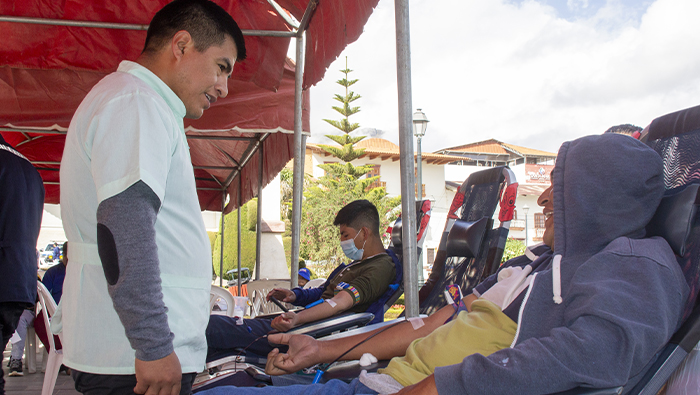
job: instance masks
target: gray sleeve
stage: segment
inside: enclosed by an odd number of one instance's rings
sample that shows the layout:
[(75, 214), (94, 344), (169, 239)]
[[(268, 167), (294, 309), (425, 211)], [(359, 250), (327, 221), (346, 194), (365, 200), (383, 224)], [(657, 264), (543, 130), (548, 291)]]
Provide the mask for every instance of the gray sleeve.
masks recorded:
[(136, 358), (146, 361), (158, 360), (173, 352), (173, 337), (168, 324), (161, 286), (159, 263), (155, 238), (155, 227), (156, 217), (161, 203), (158, 197), (146, 183), (139, 181), (121, 193), (103, 201), (99, 204), (97, 212), (97, 231), (98, 249), (108, 286), (108, 291), (131, 346), (136, 352)]

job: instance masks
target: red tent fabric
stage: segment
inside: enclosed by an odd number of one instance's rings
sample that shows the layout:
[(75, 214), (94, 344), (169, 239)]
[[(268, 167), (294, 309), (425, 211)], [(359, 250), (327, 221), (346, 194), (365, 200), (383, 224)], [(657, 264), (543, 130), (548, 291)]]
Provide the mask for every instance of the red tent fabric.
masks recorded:
[[(65, 131), (75, 110), (84, 96), (104, 75), (115, 70), (122, 59), (136, 59), (142, 49), (146, 34), (144, 30), (78, 27), (0, 21), (0, 34), (7, 39), (0, 53), (0, 127), (38, 130), (35, 132), (2, 131), (4, 138), (35, 164), (45, 181), (47, 203), (59, 203), (58, 163), (61, 157)], [(221, 210), (222, 193), (216, 190), (229, 183), (227, 191), (230, 195), (229, 211), (238, 205), (238, 179), (231, 180), (238, 173), (234, 168), (247, 159), (247, 165), (242, 170), (242, 202), (257, 194), (258, 176), (258, 154), (256, 144), (263, 136), (263, 184), (267, 184), (293, 156), (294, 65), (285, 58), (291, 38), (246, 36), (247, 59), (236, 66), (229, 84), (229, 96), (216, 102), (199, 120), (186, 122), (202, 209)], [(319, 0), (307, 29), (304, 86), (309, 87), (322, 79), (327, 68), (349, 43), (357, 39), (378, 0)], [(149, 0), (118, 2), (99, 0), (16, 0), (0, 2), (0, 17), (18, 17), (141, 25), (146, 25), (156, 11), (166, 4), (168, 0)], [(293, 31), (266, 0), (215, 0), (233, 16), (243, 30)], [(302, 18), (310, 0), (278, 0), (279, 4), (298, 20)], [(305, 90), (303, 101), (303, 130), (309, 132), (309, 95)], [(200, 136), (248, 137), (252, 140), (205, 140)]]

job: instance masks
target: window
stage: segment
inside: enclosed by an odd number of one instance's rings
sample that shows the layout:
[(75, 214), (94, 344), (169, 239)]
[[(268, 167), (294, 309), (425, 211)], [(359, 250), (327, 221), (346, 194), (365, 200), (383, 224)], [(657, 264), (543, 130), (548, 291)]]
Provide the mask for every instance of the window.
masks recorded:
[(427, 251), (427, 262), (429, 266), (433, 265), (435, 260), (435, 248), (428, 248)]
[(535, 213), (534, 216), (535, 228), (545, 229), (545, 217), (543, 213)]
[[(381, 165), (375, 164), (372, 168), (366, 175), (367, 178), (378, 176), (380, 176), (380, 169)], [(376, 180), (368, 187), (368, 189), (372, 189), (378, 187), (386, 187), (386, 183), (381, 181), (381, 178), (380, 178)]]

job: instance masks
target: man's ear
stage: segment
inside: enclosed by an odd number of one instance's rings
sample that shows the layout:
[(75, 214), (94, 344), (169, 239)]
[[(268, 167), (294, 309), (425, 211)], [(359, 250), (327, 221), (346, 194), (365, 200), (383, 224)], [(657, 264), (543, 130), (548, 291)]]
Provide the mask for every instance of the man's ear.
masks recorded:
[(193, 47), (193, 40), (189, 32), (182, 30), (174, 34), (171, 40), (171, 51), (174, 57), (179, 61), (184, 55), (185, 51), (191, 50)]

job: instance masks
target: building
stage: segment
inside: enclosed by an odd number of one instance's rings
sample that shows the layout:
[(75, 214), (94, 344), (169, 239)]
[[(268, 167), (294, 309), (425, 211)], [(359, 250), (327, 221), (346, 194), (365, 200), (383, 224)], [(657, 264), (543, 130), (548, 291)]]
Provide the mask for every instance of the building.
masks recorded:
[(493, 139), (484, 141), (442, 149), (434, 153), (462, 158), (457, 161), (451, 162), (445, 166), (446, 189), (451, 191), (451, 198), (464, 180), (472, 173), (486, 167), (492, 167), (506, 165), (512, 169), (519, 184), (515, 215), (510, 227), (509, 237), (525, 241), (527, 245), (535, 244), (541, 242), (544, 231), (544, 217), (541, 207), (537, 205), (537, 198), (550, 184), (550, 174), (555, 165), (556, 154), (506, 143)]

